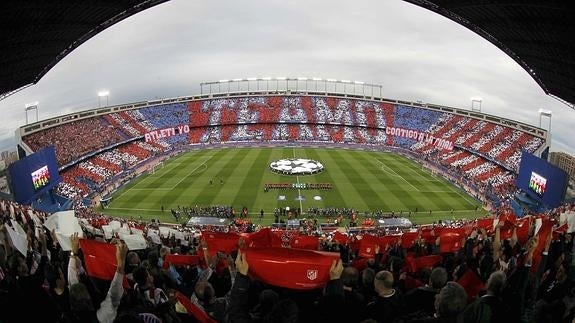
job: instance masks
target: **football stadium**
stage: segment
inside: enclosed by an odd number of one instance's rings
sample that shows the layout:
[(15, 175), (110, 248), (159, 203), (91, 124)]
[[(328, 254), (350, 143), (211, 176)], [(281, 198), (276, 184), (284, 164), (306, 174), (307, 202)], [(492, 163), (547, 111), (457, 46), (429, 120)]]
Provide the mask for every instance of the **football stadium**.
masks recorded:
[[(202, 81), (199, 93), (116, 104), (106, 104), (39, 120), (37, 103), (26, 106), (26, 114), (36, 111), (36, 121), (17, 126), (15, 136), (18, 160), (8, 166), (6, 174), (11, 192), (0, 195), (0, 322), (405, 322), (575, 322), (574, 263), (575, 202), (569, 195), (569, 173), (548, 161), (552, 144), (551, 127), (538, 126), (481, 111), (481, 99), (472, 100), (472, 109), (386, 97), (382, 84), (312, 77), (253, 77)], [(448, 18), (478, 34), (516, 61), (544, 91), (572, 109), (575, 101), (575, 64), (572, 54), (575, 39), (570, 32), (557, 33), (558, 28), (573, 31), (574, 5), (568, 2), (486, 3), (408, 0), (410, 4)], [(31, 18), (32, 30), (23, 30), (9, 18), (11, 44), (2, 59), (0, 101), (37, 82), (52, 68), (84, 42), (117, 23), (167, 1), (122, 1), (104, 6), (89, 3), (70, 5), (70, 10)], [(37, 30), (50, 25), (63, 33), (39, 36)], [(50, 4), (36, 4), (38, 12), (50, 12)], [(109, 92), (100, 92), (98, 100), (109, 99)], [(540, 117), (551, 117), (551, 112), (540, 110)], [(93, 12), (88, 20), (81, 12)]]

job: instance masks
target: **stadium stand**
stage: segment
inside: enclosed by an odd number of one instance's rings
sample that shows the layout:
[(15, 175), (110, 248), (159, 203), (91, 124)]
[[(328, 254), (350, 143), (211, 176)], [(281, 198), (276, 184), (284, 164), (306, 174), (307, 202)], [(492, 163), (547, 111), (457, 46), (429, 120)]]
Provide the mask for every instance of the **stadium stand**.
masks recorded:
[[(288, 322), (315, 322), (325, 320), (359, 322), (369, 319), (379, 322), (465, 322), (488, 321), (564, 322), (575, 319), (575, 306), (569, 302), (573, 278), (570, 272), (573, 254), (570, 219), (575, 217), (575, 204), (565, 204), (544, 214), (534, 214), (518, 219), (503, 207), (488, 218), (422, 226), (400, 231), (374, 228), (344, 233), (337, 230), (327, 233), (311, 222), (301, 223), (298, 230), (255, 228), (249, 219), (233, 221), (223, 227), (177, 227), (104, 216), (85, 208), (77, 208), (71, 217), (62, 213), (48, 214), (13, 202), (0, 200), (0, 292), (0, 301), (5, 305), (0, 313), (1, 321), (84, 322), (98, 320), (104, 322), (277, 322), (279, 317)], [(191, 215), (231, 213), (229, 205), (185, 209)], [(354, 214), (354, 209), (309, 209), (310, 214)], [(20, 311), (22, 302), (29, 304), (34, 310)], [(274, 266), (262, 259), (275, 259)], [(373, 225), (367, 218), (358, 220)]]
[[(122, 270), (127, 278), (120, 307), (103, 307), (119, 321), (143, 317), (172, 322), (187, 321), (247, 321), (276, 322), (278, 317), (293, 317), (302, 322), (315, 322), (329, 318), (354, 322), (365, 320), (408, 322), (437, 321), (437, 317), (474, 321), (527, 320), (553, 322), (556, 318), (547, 309), (557, 304), (557, 295), (547, 291), (553, 282), (543, 279), (530, 289), (525, 288), (527, 274), (537, 269), (565, 282), (561, 266), (553, 268), (544, 253), (548, 244), (571, 250), (561, 217), (575, 209), (572, 205), (529, 216), (529, 227), (540, 227), (538, 234), (529, 235), (509, 211), (517, 207), (510, 198), (515, 190), (513, 181), (522, 149), (533, 152), (542, 148), (544, 140), (521, 130), (475, 118), (411, 106), (340, 98), (297, 96), (225, 98), (139, 108), (87, 119), (36, 132), (23, 139), (37, 149), (50, 143), (46, 140), (61, 128), (66, 132), (97, 133), (102, 130), (115, 135), (111, 141), (90, 146), (91, 139), (81, 147), (68, 146), (61, 140), (59, 146), (70, 166), (63, 169), (58, 193), (74, 201), (76, 215), (87, 239), (81, 239), (72, 259), (83, 264), (89, 284), (102, 279), (113, 284), (92, 290), (90, 297), (95, 300), (105, 299), (106, 291), (117, 293)], [(105, 217), (83, 206), (82, 198), (90, 197), (131, 178), (135, 169), (184, 145), (238, 144), (243, 143), (365, 144), (399, 149), (431, 165), (450, 180), (491, 200), (493, 216), (501, 225), (493, 226), (494, 219), (476, 221), (458, 220), (433, 225), (433, 230), (415, 227), (403, 232), (376, 228), (374, 219), (394, 217), (380, 210), (371, 210), (358, 218), (353, 209), (309, 209), (310, 214), (327, 214), (340, 224), (350, 221), (363, 227), (344, 234), (337, 230), (328, 230), (309, 221), (301, 221), (298, 231), (255, 227), (248, 219), (233, 219), (230, 225), (220, 226), (167, 227)], [(106, 272), (94, 268), (92, 241), (112, 255), (114, 247), (122, 257), (122, 248), (108, 244), (116, 237), (129, 241), (139, 238), (141, 249), (131, 252), (129, 270), (120, 258), (109, 260), (120, 269)], [(48, 236), (46, 243), (52, 254), (64, 255), (65, 261), (54, 262), (41, 256), (42, 237), (32, 238), (41, 242), (29, 251), (39, 266), (59, 267), (62, 273), (73, 267), (56, 239)], [(183, 217), (204, 216), (233, 217), (233, 206), (184, 207), (170, 210), (177, 222)], [(259, 261), (267, 257), (277, 257), (278, 264), (293, 258), (303, 266), (301, 275), (293, 265), (286, 281), (269, 274), (278, 271)], [(73, 307), (56, 307), (52, 314), (73, 322), (104, 315), (91, 310), (79, 314)], [(190, 132), (146, 142), (142, 135), (150, 131), (183, 125), (189, 125)], [(509, 307), (507, 312), (482, 310), (484, 296), (497, 297)], [(11, 294), (20, 286), (17, 269), (12, 265), (1, 267), (11, 283), (6, 285)], [(432, 140), (421, 140), (391, 132), (392, 128), (409, 130), (431, 136)], [(280, 296), (270, 304), (246, 297), (246, 291)], [(435, 295), (448, 294), (446, 302), (457, 305), (449, 310), (435, 306)], [(3, 217), (22, 219), (20, 227), (30, 230), (24, 217), (4, 206)], [(147, 275), (154, 276), (154, 298), (148, 293)], [(435, 139), (454, 142), (453, 150), (444, 150)], [(10, 254), (14, 264), (26, 256), (11, 248)], [(134, 295), (155, 300), (142, 306)], [(568, 317), (574, 316), (575, 307), (564, 307)], [(4, 311), (0, 319), (13, 317), (15, 311)], [(511, 282), (503, 291), (498, 287), (503, 280)], [(145, 270), (137, 259), (149, 259)], [(307, 253), (319, 251), (331, 252), (322, 256)], [(341, 312), (350, 305), (359, 310)], [(73, 280), (66, 285), (71, 292), (75, 284)], [(249, 240), (248, 248), (238, 234)], [(401, 244), (396, 238), (402, 233)], [(19, 228), (12, 224), (8, 230)], [(259, 254), (268, 249), (274, 252)]]
[[(54, 142), (60, 165), (73, 165), (84, 159), (83, 169), (87, 169), (88, 174), (83, 174), (75, 183), (74, 176), (65, 176), (66, 188), (61, 189), (69, 194), (91, 195), (105, 181), (136, 164), (186, 144), (197, 144), (257, 142), (363, 143), (402, 147), (423, 156), (437, 156), (439, 164), (461, 171), (470, 180), (495, 187), (504, 186), (512, 182), (519, 164), (522, 149), (534, 154), (545, 143), (543, 139), (521, 130), (503, 125), (455, 114), (411, 106), (341, 98), (314, 96), (254, 96), (250, 97), (209, 99), (187, 103), (172, 103), (134, 109), (67, 123), (38, 131), (23, 137), (23, 141), (35, 151)], [(421, 140), (390, 134), (390, 127), (415, 131), (455, 144), (452, 151), (443, 151), (435, 141)], [(146, 132), (188, 124), (190, 131), (146, 143), (141, 136)]]

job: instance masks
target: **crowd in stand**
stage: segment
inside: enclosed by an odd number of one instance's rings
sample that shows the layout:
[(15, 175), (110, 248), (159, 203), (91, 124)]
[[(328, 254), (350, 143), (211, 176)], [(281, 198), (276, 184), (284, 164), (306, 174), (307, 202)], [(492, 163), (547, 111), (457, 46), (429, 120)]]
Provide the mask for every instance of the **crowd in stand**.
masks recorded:
[(63, 165), (73, 161), (79, 157), (116, 143), (121, 141), (122, 137), (117, 133), (115, 129), (107, 127), (106, 123), (98, 118), (94, 119), (86, 119), (72, 122), (31, 134), (23, 139), (34, 152), (44, 147), (51, 145), (55, 145), (57, 160), (59, 165)]
[[(314, 97), (310, 100), (299, 97), (257, 97), (241, 99), (222, 99), (203, 101), (201, 114), (208, 114), (206, 127), (201, 135), (195, 134), (203, 142), (228, 140), (237, 141), (271, 139), (263, 137), (261, 131), (251, 132), (249, 127), (236, 125), (257, 124), (262, 121), (273, 126), (271, 140), (296, 140), (381, 143), (386, 142), (385, 127), (392, 126), (424, 132), (455, 142), (470, 150), (482, 153), (507, 165), (514, 170), (518, 167), (521, 149), (533, 152), (541, 146), (543, 140), (526, 133), (499, 125), (460, 116), (419, 108), (398, 105), (394, 107), (370, 102)], [(27, 135), (23, 139), (34, 151), (55, 143), (60, 166), (75, 160), (86, 154), (127, 139), (133, 138), (151, 130), (190, 124), (190, 112), (185, 104), (168, 104), (115, 113), (104, 116), (72, 122)], [(394, 137), (392, 141), (395, 145), (421, 151), (425, 154), (435, 151), (433, 147), (408, 138)], [(187, 135), (179, 135), (163, 139), (171, 144), (188, 142)], [(374, 119), (369, 126), (376, 129), (375, 136), (364, 128), (367, 123), (367, 115)], [(231, 134), (223, 139), (221, 125), (235, 125), (227, 131)], [(287, 123), (299, 123), (294, 133), (289, 132)], [(469, 138), (478, 138), (470, 142)]]
[[(139, 231), (147, 236), (146, 244), (140, 248), (129, 249), (127, 240), (93, 233), (119, 220), (104, 217), (84, 208), (76, 211), (85, 239), (76, 234), (63, 238), (41, 226), (48, 223), (50, 215), (8, 201), (0, 201), (0, 321), (5, 322), (358, 322), (571, 322), (575, 317), (575, 286), (574, 245), (570, 225), (559, 223), (561, 216), (575, 216), (575, 205), (564, 205), (545, 214), (518, 219), (501, 209), (494, 218), (456, 221), (449, 226), (423, 226), (400, 237), (380, 232), (345, 235), (338, 231), (317, 236), (302, 235), (295, 231), (273, 231), (259, 227), (255, 233), (233, 233), (238, 227), (199, 232), (189, 229), (174, 229), (124, 220), (119, 225), (129, 231)], [(14, 235), (23, 235), (28, 242), (23, 250)], [(316, 250), (332, 252), (320, 254)]]
[[(513, 175), (495, 163), (477, 155), (453, 159), (451, 154), (439, 151), (432, 145), (406, 138), (395, 136), (390, 141), (385, 132), (385, 127), (392, 126), (424, 132), (452, 141), (472, 151), (479, 152), (515, 170), (519, 164), (521, 148), (533, 153), (542, 146), (543, 140), (527, 133), (482, 121), (415, 107), (385, 105), (369, 102), (318, 97), (307, 98), (297, 97), (256, 97), (239, 99), (221, 99), (204, 101), (201, 109), (211, 127), (206, 127), (199, 132), (195, 128), (193, 137), (204, 143), (227, 141), (298, 140), (314, 142), (336, 142), (390, 144), (410, 149), (426, 155), (439, 154), (454, 167), (464, 166), (466, 175), (495, 186), (504, 185), (513, 179)], [(141, 108), (73, 122), (47, 129), (26, 136), (22, 138), (34, 151), (51, 144), (55, 144), (59, 165), (67, 164), (85, 155), (127, 139), (133, 138), (151, 130), (190, 124), (190, 115), (195, 110), (183, 104), (168, 104), (159, 106)], [(105, 163), (109, 162), (120, 166), (109, 165), (112, 175), (154, 154), (169, 149), (173, 144), (188, 143), (188, 137), (184, 133), (152, 143), (137, 142), (137, 146), (125, 145), (96, 157), (105, 161), (85, 164), (83, 168), (96, 172), (96, 177), (109, 177)], [(68, 181), (61, 191), (71, 195), (86, 194), (85, 188)], [(223, 132), (221, 124), (229, 124)], [(257, 125), (263, 119), (267, 124)], [(376, 128), (365, 129), (365, 125)], [(296, 121), (296, 125), (287, 124)], [(93, 185), (86, 183), (88, 188)]]

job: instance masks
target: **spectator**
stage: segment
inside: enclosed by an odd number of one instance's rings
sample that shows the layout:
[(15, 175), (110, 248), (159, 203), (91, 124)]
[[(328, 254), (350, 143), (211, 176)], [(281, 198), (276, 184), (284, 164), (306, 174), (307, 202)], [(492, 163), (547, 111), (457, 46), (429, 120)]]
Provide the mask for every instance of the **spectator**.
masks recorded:
[(465, 310), (464, 315), (464, 322), (491, 322), (495, 323), (500, 322), (505, 322), (505, 306), (502, 300), (502, 296), (506, 281), (505, 273), (501, 271), (496, 271), (492, 273), (487, 282), (486, 290), (486, 294), (478, 299)]
[(432, 270), (428, 283), (424, 286), (411, 290), (405, 294), (405, 302), (407, 306), (407, 313), (414, 313), (419, 311), (429, 315), (435, 312), (435, 299), (440, 290), (444, 287), (447, 282), (447, 273), (445, 269), (441, 267), (437, 267)]
[(394, 284), (393, 274), (388, 271), (381, 271), (376, 274), (374, 282), (374, 287), (377, 294), (375, 300), (367, 305), (366, 312), (366, 318), (374, 319), (379, 322), (391, 322), (403, 314), (405, 306), (403, 298), (396, 289), (393, 288)]
[(100, 304), (97, 310), (93, 303), (89, 292), (85, 285), (79, 281), (79, 271), (83, 271), (81, 262), (77, 255), (79, 250), (79, 241), (78, 234), (73, 234), (71, 240), (72, 250), (68, 267), (68, 274), (70, 293), (71, 319), (75, 322), (92, 322), (96, 321), (103, 322), (113, 322), (116, 316), (117, 312), (124, 289), (122, 285), (122, 281), (124, 274), (125, 259), (128, 249), (124, 242), (118, 241), (116, 247), (116, 257), (117, 267), (115, 275), (111, 283), (106, 297)]

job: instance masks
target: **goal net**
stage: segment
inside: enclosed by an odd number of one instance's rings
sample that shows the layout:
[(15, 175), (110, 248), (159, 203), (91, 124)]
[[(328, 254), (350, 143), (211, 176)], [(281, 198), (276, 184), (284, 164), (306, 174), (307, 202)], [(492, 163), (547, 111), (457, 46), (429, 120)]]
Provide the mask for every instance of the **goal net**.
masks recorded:
[(158, 169), (162, 169), (164, 166), (164, 162), (162, 161), (157, 164), (155, 164), (153, 165), (151, 170), (151, 174), (155, 174), (155, 173)]

